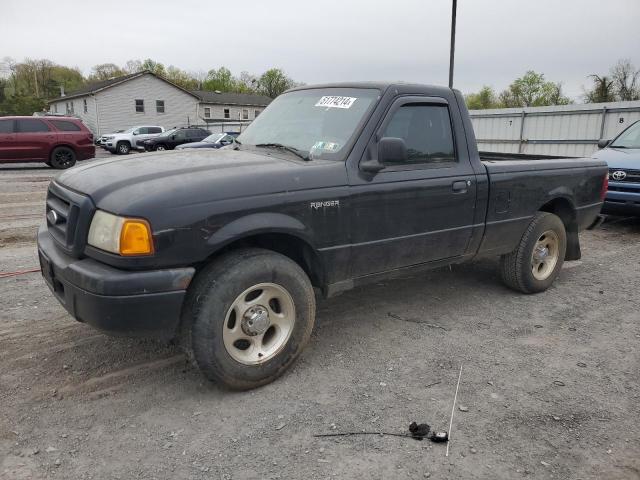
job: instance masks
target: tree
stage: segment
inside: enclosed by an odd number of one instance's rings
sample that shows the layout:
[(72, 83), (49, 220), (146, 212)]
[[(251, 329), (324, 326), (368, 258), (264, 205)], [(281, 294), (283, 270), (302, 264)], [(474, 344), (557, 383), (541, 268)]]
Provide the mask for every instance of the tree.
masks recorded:
[(256, 88), (258, 84), (258, 78), (246, 71), (242, 71), (237, 81), (237, 91), (240, 93), (254, 93)]
[(290, 88), (296, 86), (296, 83), (291, 79), (279, 68), (272, 68), (262, 74), (259, 79), (259, 92), (271, 98), (274, 98)]
[(198, 84), (197, 80), (193, 78), (190, 74), (184, 71), (177, 67), (171, 65), (167, 68), (165, 78), (171, 82), (183, 88), (191, 90), (196, 89)]
[(618, 61), (616, 65), (611, 70), (611, 75), (617, 99), (623, 101), (640, 100), (640, 83), (639, 79), (640, 75), (640, 70), (636, 70), (635, 68), (628, 59), (623, 59)]
[(498, 108), (501, 106), (498, 102), (496, 94), (492, 87), (488, 86), (483, 86), (479, 92), (466, 95), (465, 99), (468, 109), (473, 110)]
[(148, 58), (143, 61), (141, 65), (141, 70), (149, 71), (157, 75), (164, 77), (166, 74), (164, 64), (160, 63)]
[(89, 77), (89, 81), (102, 81), (121, 76), (125, 75), (126, 73), (123, 69), (112, 63), (105, 63), (96, 65), (92, 69), (92, 73)]
[(592, 74), (588, 76), (593, 80), (593, 88), (590, 90), (585, 92), (585, 103), (594, 103), (611, 102), (616, 100), (616, 95), (613, 87), (614, 81), (609, 77)]
[(122, 69), (126, 74), (130, 74), (137, 73), (143, 70), (143, 65), (141, 61), (136, 59), (137, 60), (128, 60), (122, 68)]
[(223, 66), (218, 69), (213, 69), (208, 72), (207, 77), (203, 85), (203, 90), (229, 92), (235, 91), (236, 81), (231, 72), (228, 68)]
[(533, 71), (527, 71), (523, 77), (518, 78), (505, 90), (498, 96), (502, 107), (527, 107), (534, 106), (563, 105), (571, 103), (570, 99), (562, 95), (562, 88), (560, 83), (556, 83), (545, 81), (544, 74), (540, 74)]

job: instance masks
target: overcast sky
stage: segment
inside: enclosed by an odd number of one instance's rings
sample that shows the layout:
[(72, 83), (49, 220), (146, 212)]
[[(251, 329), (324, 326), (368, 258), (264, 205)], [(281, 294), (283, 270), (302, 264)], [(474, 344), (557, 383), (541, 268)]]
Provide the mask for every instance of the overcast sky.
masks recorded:
[[(0, 58), (47, 58), (61, 64), (78, 67), (87, 75), (94, 64), (109, 62), (123, 65), (127, 60), (150, 58), (191, 71), (204, 71), (224, 65), (237, 75), (243, 70), (258, 74), (273, 66), (281, 67), (295, 80), (307, 83), (355, 80), (400, 80), (437, 84), (447, 84), (451, 0), (259, 0), (182, 2), (154, 0), (112, 0), (100, 2), (91, 0), (0, 0)], [(640, 0), (458, 0), (455, 86), (467, 93), (488, 84), (499, 90), (529, 69), (544, 73), (549, 80), (563, 82), (565, 93), (574, 98), (580, 97), (591, 73), (605, 73), (619, 58), (628, 58), (640, 69)]]

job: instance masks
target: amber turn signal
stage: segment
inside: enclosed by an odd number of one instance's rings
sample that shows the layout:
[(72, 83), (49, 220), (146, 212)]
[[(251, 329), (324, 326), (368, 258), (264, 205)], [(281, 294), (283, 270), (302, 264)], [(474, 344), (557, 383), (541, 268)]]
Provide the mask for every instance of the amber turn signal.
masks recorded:
[(120, 255), (148, 255), (153, 254), (154, 250), (150, 226), (145, 220), (137, 219), (125, 219), (121, 230), (119, 250)]

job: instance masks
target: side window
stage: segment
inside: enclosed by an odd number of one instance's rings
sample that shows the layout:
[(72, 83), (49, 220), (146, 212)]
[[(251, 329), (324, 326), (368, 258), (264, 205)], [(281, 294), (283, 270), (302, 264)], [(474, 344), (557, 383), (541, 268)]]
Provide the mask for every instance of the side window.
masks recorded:
[(408, 157), (407, 164), (419, 164), (444, 163), (456, 161), (454, 143), (448, 107), (443, 105), (409, 104), (400, 107), (393, 115), (384, 132), (383, 136), (401, 138), (406, 142)]
[(49, 120), (50, 123), (53, 124), (56, 129), (60, 131), (81, 131), (81, 128), (77, 125), (76, 124), (69, 121), (59, 120)]
[(157, 113), (165, 113), (165, 104), (164, 100), (156, 100), (156, 109)]
[(230, 109), (226, 108), (224, 110), (224, 117), (225, 119), (229, 119), (230, 117)]
[(186, 137), (185, 132), (184, 130), (177, 130), (175, 134), (175, 139), (176, 139), (180, 140), (185, 138)]
[(140, 127), (137, 131), (139, 135), (144, 134), (148, 134), (149, 132), (149, 131), (148, 127)]
[(135, 109), (136, 113), (144, 113), (144, 100), (142, 99), (135, 99)]
[(14, 120), (0, 120), (0, 134), (4, 134), (13, 133), (13, 126)]
[(17, 119), (17, 132), (24, 133), (30, 133), (47, 132), (50, 130), (48, 125), (44, 122), (40, 120), (34, 119)]
[(161, 128), (159, 127), (149, 127), (148, 129), (148, 133), (151, 134), (157, 134), (162, 132)]

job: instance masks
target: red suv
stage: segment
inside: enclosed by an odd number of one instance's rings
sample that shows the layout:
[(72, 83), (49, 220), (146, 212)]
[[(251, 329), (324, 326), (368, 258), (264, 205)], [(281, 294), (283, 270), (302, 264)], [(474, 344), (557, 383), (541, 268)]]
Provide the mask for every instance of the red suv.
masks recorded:
[(93, 143), (93, 135), (79, 119), (70, 117), (17, 117), (0, 117), (0, 163), (17, 162), (43, 162), (56, 169), (64, 169), (74, 166), (77, 160), (89, 159), (95, 157), (95, 147)]

